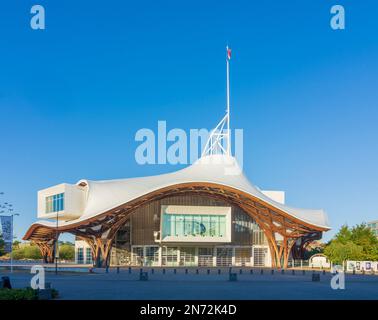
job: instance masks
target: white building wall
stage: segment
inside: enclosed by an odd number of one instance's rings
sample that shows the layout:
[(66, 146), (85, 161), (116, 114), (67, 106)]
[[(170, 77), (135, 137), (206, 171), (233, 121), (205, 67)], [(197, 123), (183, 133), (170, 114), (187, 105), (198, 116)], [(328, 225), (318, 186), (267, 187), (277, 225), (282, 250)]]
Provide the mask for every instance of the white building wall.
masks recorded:
[(59, 212), (58, 215), (59, 219), (67, 221), (79, 218), (82, 214), (84, 210), (86, 193), (84, 188), (80, 186), (76, 185), (68, 184), (64, 183), (38, 191), (38, 218), (43, 219), (55, 219), (57, 214), (56, 212), (48, 213), (46, 211), (46, 198), (57, 194), (64, 193), (64, 210)]
[[(78, 264), (92, 264), (92, 258), (91, 247), (84, 241), (80, 240), (76, 240), (75, 243), (75, 263)], [(82, 249), (82, 259), (80, 259), (79, 254), (79, 253)]]

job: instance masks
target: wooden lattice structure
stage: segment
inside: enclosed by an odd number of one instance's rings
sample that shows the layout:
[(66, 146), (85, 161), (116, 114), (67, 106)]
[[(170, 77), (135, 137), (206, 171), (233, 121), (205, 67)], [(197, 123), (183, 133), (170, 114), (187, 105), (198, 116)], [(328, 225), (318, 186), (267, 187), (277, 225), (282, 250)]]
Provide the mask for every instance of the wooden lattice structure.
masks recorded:
[(56, 235), (65, 232), (70, 233), (87, 242), (91, 248), (96, 266), (106, 267), (109, 263), (110, 253), (115, 234), (124, 223), (130, 218), (130, 214), (138, 208), (152, 201), (175, 195), (186, 194), (193, 194), (209, 196), (222, 200), (239, 207), (254, 219), (266, 235), (272, 258), (272, 266), (278, 268), (287, 268), (290, 254), (293, 248), (293, 254), (303, 249), (306, 243), (314, 239), (318, 239), (323, 231), (327, 231), (327, 229), (316, 226), (289, 215), (267, 203), (237, 189), (212, 183), (184, 183), (160, 189), (143, 196), (91, 218), (59, 227), (48, 227), (38, 223), (33, 225), (24, 236), (24, 240), (32, 240), (40, 249), (46, 262), (52, 262), (54, 258), (54, 250)]

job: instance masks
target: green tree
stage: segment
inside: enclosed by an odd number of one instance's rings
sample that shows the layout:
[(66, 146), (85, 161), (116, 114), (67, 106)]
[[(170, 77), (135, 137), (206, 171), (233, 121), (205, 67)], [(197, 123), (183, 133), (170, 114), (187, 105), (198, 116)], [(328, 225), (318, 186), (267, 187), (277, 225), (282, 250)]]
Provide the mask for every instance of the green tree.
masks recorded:
[(27, 245), (29, 246), (20, 247), (20, 248), (13, 251), (13, 258), (16, 260), (26, 259), (37, 260), (42, 258), (42, 256), (38, 247), (34, 245)]
[(340, 243), (345, 244), (350, 241), (352, 240), (352, 233), (348, 226), (347, 225), (343, 225), (340, 229), (338, 233), (336, 234), (335, 239), (336, 241)]
[(324, 254), (333, 262), (341, 265), (343, 261), (350, 260), (363, 260), (363, 248), (357, 245), (350, 241), (345, 244), (337, 241), (332, 241), (324, 250)]
[(5, 253), (5, 243), (3, 239), (1, 233), (0, 236), (0, 256), (4, 255)]
[(14, 250), (16, 250), (20, 248), (21, 242), (17, 240), (16, 239), (13, 243), (12, 248)]
[(59, 258), (63, 260), (74, 260), (75, 256), (75, 249), (73, 245), (71, 244), (63, 244), (59, 246)]
[(341, 264), (344, 260), (378, 260), (378, 240), (370, 228), (367, 227), (366, 224), (360, 224), (350, 228), (345, 225), (341, 227), (339, 231), (331, 241), (327, 245), (324, 250), (324, 253), (332, 262)]

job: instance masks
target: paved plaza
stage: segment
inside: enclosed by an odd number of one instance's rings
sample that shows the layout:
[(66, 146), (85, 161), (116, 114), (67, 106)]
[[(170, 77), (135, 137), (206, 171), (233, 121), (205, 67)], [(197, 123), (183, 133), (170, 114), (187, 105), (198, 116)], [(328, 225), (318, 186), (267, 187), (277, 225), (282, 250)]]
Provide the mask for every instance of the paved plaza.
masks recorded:
[[(312, 282), (312, 272), (308, 270), (304, 276), (301, 271), (296, 271), (294, 276), (290, 269), (283, 274), (277, 271), (271, 274), (271, 270), (265, 270), (263, 275), (260, 270), (254, 270), (252, 275), (249, 270), (243, 270), (241, 275), (239, 269), (233, 270), (237, 275), (237, 282), (229, 282), (228, 269), (222, 269), (219, 275), (217, 269), (210, 269), (210, 275), (207, 269), (199, 269), (198, 275), (196, 269), (188, 269), (188, 273), (183, 269), (166, 269), (164, 274), (162, 269), (154, 269), (153, 273), (148, 268), (148, 281), (139, 281), (139, 269), (133, 269), (130, 274), (128, 269), (121, 269), (119, 273), (114, 268), (107, 273), (102, 269), (96, 269), (95, 273), (73, 272), (60, 272), (57, 276), (52, 272), (46, 272), (46, 282), (50, 282), (53, 288), (57, 289), (60, 294), (60, 299), (157, 299), (180, 299), (184, 300), (199, 299), (212, 299), (216, 300), (229, 299), (303, 299), (307, 300), (332, 299), (378, 299), (378, 276), (372, 275), (355, 275), (349, 274), (345, 275), (345, 290), (333, 290), (330, 285), (332, 275), (328, 273), (324, 275), (320, 272), (320, 282)], [(13, 287), (18, 288), (29, 286), (33, 275), (24, 270), (15, 270), (12, 275), (8, 270), (0, 270), (0, 276), (10, 276)]]

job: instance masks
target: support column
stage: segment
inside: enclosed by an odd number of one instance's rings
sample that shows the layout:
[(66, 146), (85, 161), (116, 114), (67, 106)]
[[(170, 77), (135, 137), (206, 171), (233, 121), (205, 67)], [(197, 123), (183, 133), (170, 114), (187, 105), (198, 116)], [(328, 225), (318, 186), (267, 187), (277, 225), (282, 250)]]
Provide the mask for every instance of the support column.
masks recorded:
[(93, 236), (92, 238), (88, 238), (80, 236), (79, 238), (87, 242), (91, 249), (93, 258), (93, 263), (95, 267), (101, 268), (105, 268), (110, 265), (109, 264), (110, 259), (110, 255), (113, 239), (103, 239), (100, 237), (97, 238)]
[(49, 239), (51, 240), (39, 241), (35, 241), (37, 240), (31, 241), (37, 245), (40, 251), (44, 261), (44, 263), (54, 263), (55, 253), (55, 244), (56, 240), (54, 239)]

